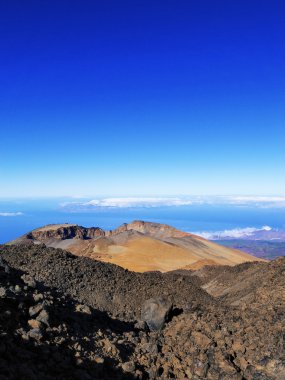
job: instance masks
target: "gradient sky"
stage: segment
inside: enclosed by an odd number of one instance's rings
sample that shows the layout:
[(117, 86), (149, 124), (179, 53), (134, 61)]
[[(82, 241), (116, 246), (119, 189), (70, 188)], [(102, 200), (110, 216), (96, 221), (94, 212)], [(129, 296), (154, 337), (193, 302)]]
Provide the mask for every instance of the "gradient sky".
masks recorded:
[(281, 195), (285, 193), (285, 6), (283, 1), (266, 0), (214, 1), (121, 0), (105, 1), (3, 0), (0, 6), (0, 71), (0, 196), (122, 195), (211, 194), (248, 194)]

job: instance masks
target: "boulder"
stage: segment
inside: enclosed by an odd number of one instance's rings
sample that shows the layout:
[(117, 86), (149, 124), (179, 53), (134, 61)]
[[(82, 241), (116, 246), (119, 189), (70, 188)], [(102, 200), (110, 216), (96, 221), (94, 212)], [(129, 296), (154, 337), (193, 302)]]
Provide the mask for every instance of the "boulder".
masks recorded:
[(158, 331), (162, 329), (165, 323), (168, 319), (173, 306), (172, 302), (170, 302), (167, 298), (163, 297), (156, 298), (152, 298), (145, 301), (142, 307), (141, 316), (142, 321), (146, 322), (148, 328), (152, 331)]

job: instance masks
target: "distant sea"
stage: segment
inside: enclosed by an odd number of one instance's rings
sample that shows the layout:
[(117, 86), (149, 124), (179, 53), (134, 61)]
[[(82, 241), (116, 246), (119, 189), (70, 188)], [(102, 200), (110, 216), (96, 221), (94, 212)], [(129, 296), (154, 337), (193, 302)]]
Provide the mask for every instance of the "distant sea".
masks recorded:
[(261, 228), (264, 226), (269, 226), (274, 229), (285, 230), (285, 225), (284, 208), (259, 208), (247, 206), (242, 207), (234, 205), (212, 205), (206, 204), (202, 205), (170, 206), (158, 207), (106, 208), (102, 207), (91, 210), (74, 212), (59, 206), (63, 203), (71, 200), (65, 199), (24, 199), (12, 200), (4, 199), (0, 200), (0, 242), (1, 244), (16, 238), (33, 229), (47, 224), (58, 223), (75, 223), (87, 227), (98, 226), (104, 229), (112, 229), (123, 223), (138, 219), (143, 220), (169, 224), (184, 231), (196, 233), (252, 228)]

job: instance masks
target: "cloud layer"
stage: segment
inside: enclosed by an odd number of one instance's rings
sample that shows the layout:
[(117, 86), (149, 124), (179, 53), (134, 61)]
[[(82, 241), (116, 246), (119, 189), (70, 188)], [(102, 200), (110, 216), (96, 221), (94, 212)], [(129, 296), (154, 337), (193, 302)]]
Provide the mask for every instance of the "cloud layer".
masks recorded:
[(62, 207), (67, 207), (87, 209), (98, 208), (138, 208), (142, 207), (145, 208), (177, 206), (189, 205), (193, 204), (193, 201), (174, 197), (164, 198), (154, 198), (147, 197), (143, 198), (139, 197), (130, 197), (128, 198), (111, 198), (97, 199), (86, 202), (71, 202), (63, 204)]
[(20, 216), (24, 214), (21, 212), (0, 212), (0, 216), (3, 217), (11, 217)]
[(226, 197), (222, 197), (223, 202), (235, 205), (246, 206), (254, 206), (264, 208), (285, 207), (285, 197), (283, 196), (230, 196)]
[(60, 205), (63, 209), (75, 211), (90, 211), (97, 208), (138, 208), (145, 207), (143, 208), (163, 207), (180, 206), (203, 205), (228, 205), (244, 207), (271, 208), (281, 208), (285, 207), (285, 197), (280, 196), (276, 197), (257, 196), (229, 196), (203, 197), (194, 196), (190, 197), (114, 197), (89, 200), (90, 201), (72, 202), (68, 202)]
[(261, 228), (248, 227), (246, 228), (237, 228), (229, 230), (210, 232), (202, 231), (204, 232), (194, 232), (194, 235), (195, 234), (210, 240), (234, 239), (238, 239), (248, 237), (246, 238), (253, 236), (257, 233), (262, 232), (268, 232), (272, 230), (273, 229), (269, 226), (264, 226)]

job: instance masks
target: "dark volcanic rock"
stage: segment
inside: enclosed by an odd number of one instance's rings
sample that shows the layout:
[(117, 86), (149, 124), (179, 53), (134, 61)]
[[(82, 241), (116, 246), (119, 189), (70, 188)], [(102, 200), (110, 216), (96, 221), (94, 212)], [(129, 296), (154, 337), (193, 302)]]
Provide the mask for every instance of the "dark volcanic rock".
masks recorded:
[(88, 258), (75, 256), (59, 249), (48, 248), (36, 245), (31, 247), (21, 246), (3, 246), (0, 252), (2, 257), (14, 267), (28, 272), (38, 281), (42, 281), (45, 285), (55, 287), (79, 301), (101, 310), (128, 320), (140, 319), (142, 303), (150, 298), (165, 297), (177, 308), (185, 309), (190, 303), (193, 307), (208, 307), (215, 303), (215, 300), (197, 285), (197, 280), (187, 276), (181, 282), (181, 276), (174, 274), (162, 274), (158, 272), (139, 273), (131, 272), (115, 265), (93, 260)]
[[(112, 320), (105, 314), (78, 303), (51, 288), (47, 288), (35, 281), (35, 287), (24, 289), (23, 273), (13, 269), (3, 260), (0, 264), (0, 288), (5, 289), (0, 300), (0, 379), (9, 379), (13, 380), (24, 379), (40, 380), (65, 379), (138, 379), (142, 377), (128, 373), (133, 368), (129, 364), (128, 358), (132, 351), (125, 336), (133, 326)], [(42, 294), (47, 309), (43, 309), (43, 304), (35, 301), (37, 294)], [(115, 343), (119, 338), (123, 341), (118, 351)], [(22, 289), (15, 293), (9, 291), (9, 287)], [(83, 314), (76, 311), (80, 310), (88, 311), (88, 314)], [(31, 319), (30, 314), (37, 315), (36, 319)], [(139, 366), (133, 360), (133, 367)], [(112, 350), (108, 350), (109, 345), (115, 348)]]
[(166, 298), (160, 297), (155, 299), (150, 299), (145, 302), (142, 307), (141, 316), (142, 321), (145, 321), (151, 331), (158, 331), (162, 329), (165, 323), (168, 319), (173, 306), (171, 302)]
[(44, 243), (46, 241), (53, 238), (55, 239), (62, 240), (74, 238), (79, 239), (91, 239), (102, 236), (105, 236), (105, 232), (99, 227), (95, 227), (87, 228), (75, 225), (72, 225), (64, 227), (60, 227), (56, 229), (50, 229), (46, 228), (35, 230), (30, 233), (32, 239), (40, 241)]
[[(284, 380), (285, 373), (285, 258), (268, 263), (255, 263), (232, 267), (206, 268), (184, 276), (182, 272), (178, 274), (147, 273), (143, 274), (129, 272), (117, 266), (74, 256), (63, 251), (39, 246), (6, 247), (2, 246), (0, 252), (0, 379), (162, 379), (221, 380)], [(147, 332), (140, 320), (142, 315), (145, 321), (157, 327), (164, 323), (163, 329)], [(167, 315), (172, 303), (173, 309), (167, 322)], [(211, 297), (201, 286), (212, 292)]]

